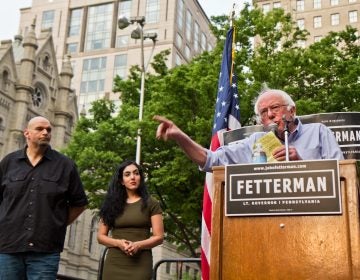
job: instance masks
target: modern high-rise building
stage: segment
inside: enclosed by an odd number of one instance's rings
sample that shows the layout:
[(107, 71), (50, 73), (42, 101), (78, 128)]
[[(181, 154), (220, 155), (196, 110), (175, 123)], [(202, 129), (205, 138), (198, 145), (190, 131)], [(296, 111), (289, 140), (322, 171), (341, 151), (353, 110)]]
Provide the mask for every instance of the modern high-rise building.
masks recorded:
[(293, 19), (300, 29), (306, 29), (310, 34), (307, 41), (298, 42), (299, 46), (306, 47), (315, 42), (319, 41), (331, 31), (337, 32), (345, 29), (347, 25), (360, 29), (359, 13), (360, 9), (360, 0), (271, 0), (254, 0), (254, 5), (261, 8), (265, 13), (275, 8), (283, 8), (286, 12), (290, 13)]
[(73, 68), (74, 76), (72, 85), (78, 97), (79, 110), (88, 109), (90, 103), (95, 100), (107, 96), (114, 100), (118, 100), (117, 96), (112, 93), (113, 80), (116, 75), (126, 79), (129, 68), (133, 65), (140, 65), (141, 49), (140, 40), (132, 39), (131, 34), (136, 27), (136, 22), (124, 29), (118, 28), (118, 18), (125, 16), (129, 19), (137, 17), (145, 17), (145, 23), (143, 27), (143, 33), (157, 33), (154, 50), (153, 48), (154, 40), (144, 40), (144, 60), (146, 64), (154, 54), (169, 48), (171, 52), (167, 66), (171, 68), (177, 65), (189, 62), (192, 58), (205, 50), (210, 50), (214, 47), (216, 40), (209, 27), (210, 22), (197, 0), (148, 0), (144, 1), (136, 0), (33, 0), (31, 7), (21, 9), (21, 14), (19, 34), (25, 35), (32, 21), (36, 18), (36, 31), (51, 28), (54, 40), (56, 56), (60, 62), (66, 54), (70, 54)]

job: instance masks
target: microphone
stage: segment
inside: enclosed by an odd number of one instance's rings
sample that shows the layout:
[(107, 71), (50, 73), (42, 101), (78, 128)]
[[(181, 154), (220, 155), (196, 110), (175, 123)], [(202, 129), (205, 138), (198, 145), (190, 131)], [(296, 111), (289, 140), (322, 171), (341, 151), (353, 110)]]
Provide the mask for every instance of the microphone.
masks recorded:
[(284, 122), (284, 135), (285, 151), (285, 160), (288, 161), (289, 161), (289, 148), (288, 142), (289, 126), (288, 128), (289, 123), (293, 120), (287, 120), (286, 117), (285, 113), (282, 117), (282, 119)]
[(278, 130), (278, 124), (276, 123), (270, 123), (270, 124), (264, 127), (264, 131), (267, 132), (271, 132), (271, 131), (275, 133), (276, 134)]
[(297, 126), (299, 121), (299, 119), (293, 116), (290, 116), (289, 120), (284, 113), (284, 115), (282, 116), (282, 120), (284, 123), (284, 131), (289, 131), (289, 124), (291, 124)]

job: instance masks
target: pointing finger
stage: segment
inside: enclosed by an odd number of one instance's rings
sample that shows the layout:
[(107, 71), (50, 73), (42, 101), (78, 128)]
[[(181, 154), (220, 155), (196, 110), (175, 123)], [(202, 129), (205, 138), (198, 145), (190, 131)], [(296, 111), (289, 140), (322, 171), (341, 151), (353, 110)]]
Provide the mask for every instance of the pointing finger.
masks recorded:
[(166, 127), (165, 127), (164, 123), (161, 123), (158, 127), (156, 133), (156, 137), (157, 139), (161, 139), (161, 138), (166, 141), (167, 139), (166, 131)]
[(170, 123), (171, 123), (171, 121), (164, 117), (162, 116), (156, 115), (152, 117), (154, 118), (153, 119), (159, 122)]

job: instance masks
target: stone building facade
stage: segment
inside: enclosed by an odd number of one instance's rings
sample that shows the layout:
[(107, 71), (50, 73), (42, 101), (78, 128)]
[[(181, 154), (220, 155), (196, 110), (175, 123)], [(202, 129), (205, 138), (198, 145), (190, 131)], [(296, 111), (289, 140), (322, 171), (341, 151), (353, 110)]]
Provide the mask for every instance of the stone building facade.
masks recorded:
[(25, 144), (25, 140), (23, 136), (23, 132), (28, 120), (37, 115), (41, 115), (49, 119), (53, 127), (52, 145), (55, 149), (59, 149), (68, 143), (74, 125), (78, 119), (78, 113), (76, 97), (71, 89), (71, 80), (73, 76), (70, 59), (66, 57), (62, 62), (62, 68), (59, 72), (54, 47), (52, 34), (47, 31), (42, 32), (38, 38), (35, 34), (35, 24), (32, 24), (26, 37), (16, 36), (14, 41), (8, 40), (1, 41), (0, 50), (0, 158), (12, 151), (22, 148)]

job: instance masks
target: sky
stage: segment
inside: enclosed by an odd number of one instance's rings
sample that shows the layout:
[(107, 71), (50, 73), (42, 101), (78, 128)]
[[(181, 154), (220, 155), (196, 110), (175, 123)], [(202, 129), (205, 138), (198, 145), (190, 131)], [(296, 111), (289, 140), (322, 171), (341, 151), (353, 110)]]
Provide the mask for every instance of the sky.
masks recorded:
[(198, 0), (198, 1), (202, 7), (209, 18), (212, 16), (221, 15), (225, 14), (226, 15), (230, 15), (230, 13), (232, 9), (234, 2), (237, 6), (239, 2), (240, 4), (240, 0)]
[(15, 38), (14, 37), (18, 32), (20, 16), (20, 8), (28, 7), (31, 6), (31, 0), (9, 0), (11, 1), (6, 1), (6, 4), (3, 4), (0, 10), (0, 40), (11, 39)]
[[(18, 32), (20, 16), (20, 8), (30, 7), (32, 3), (32, 0), (5, 0), (7, 4), (3, 4), (0, 10), (0, 40), (13, 39)], [(234, 2), (239, 4), (240, 0), (198, 0), (200, 4), (209, 18), (213, 15), (220, 15), (224, 14), (229, 15), (232, 8)]]

